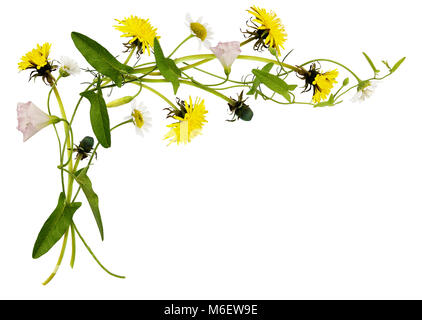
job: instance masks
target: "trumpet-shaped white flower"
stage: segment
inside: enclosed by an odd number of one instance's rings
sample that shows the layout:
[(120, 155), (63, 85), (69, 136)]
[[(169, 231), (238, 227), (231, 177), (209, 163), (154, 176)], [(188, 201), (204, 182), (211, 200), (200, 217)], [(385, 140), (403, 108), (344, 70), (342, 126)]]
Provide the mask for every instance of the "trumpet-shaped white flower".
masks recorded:
[(201, 44), (203, 43), (206, 48), (210, 48), (211, 44), (210, 45), (210, 41), (212, 38), (213, 33), (207, 23), (203, 23), (202, 21), (202, 17), (201, 17), (195, 21), (191, 18), (190, 14), (186, 14), (186, 24), (192, 34), (193, 35), (199, 39), (199, 43)]
[(365, 81), (361, 83), (363, 84), (359, 84), (358, 87), (356, 94), (353, 96), (352, 101), (353, 102), (362, 102), (369, 98), (374, 92), (374, 88), (375, 89), (377, 85), (374, 83), (370, 81)]
[(60, 121), (59, 117), (54, 116), (50, 116), (41, 110), (31, 102), (25, 103), (18, 103), (17, 108), (17, 113), (18, 125), (17, 129), (23, 133), (23, 140), (24, 142), (34, 135), (39, 131), (52, 123), (56, 123)]
[(135, 127), (136, 133), (141, 136), (143, 137), (144, 136), (144, 132), (148, 131), (151, 128), (152, 124), (152, 119), (150, 114), (146, 107), (141, 103), (136, 104), (135, 100), (132, 104), (132, 109), (131, 118)]
[(62, 56), (60, 62), (61, 66), (59, 71), (62, 76), (65, 77), (72, 75), (75, 75), (80, 73), (80, 69), (78, 64), (72, 59), (68, 57), (64, 56)]
[(223, 66), (224, 68), (225, 73), (227, 76), (230, 74), (232, 65), (241, 52), (240, 46), (240, 42), (236, 41), (231, 41), (233, 42), (219, 42), (217, 46), (209, 48), (215, 55)]

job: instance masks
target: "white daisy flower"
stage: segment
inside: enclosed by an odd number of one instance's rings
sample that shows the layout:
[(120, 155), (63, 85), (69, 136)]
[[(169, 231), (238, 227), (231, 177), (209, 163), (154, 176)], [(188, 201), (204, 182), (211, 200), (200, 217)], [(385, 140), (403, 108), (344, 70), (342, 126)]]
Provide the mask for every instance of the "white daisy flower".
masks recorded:
[(132, 121), (135, 127), (136, 133), (142, 137), (144, 136), (144, 132), (148, 131), (151, 128), (152, 124), (152, 119), (150, 114), (146, 107), (141, 103), (136, 103), (135, 100), (132, 104), (132, 111), (131, 116), (128, 118), (133, 120)]
[(202, 17), (201, 17), (195, 21), (191, 18), (190, 14), (186, 14), (186, 24), (192, 34), (193, 35), (199, 39), (199, 44), (203, 43), (206, 48), (210, 48), (211, 44), (210, 41), (212, 38), (213, 33), (207, 23), (203, 23), (202, 21)]
[(369, 98), (374, 92), (374, 90), (377, 86), (377, 84), (373, 82), (369, 81), (362, 81), (358, 86), (358, 88), (356, 94), (352, 97), (352, 102), (362, 102)]
[(80, 73), (80, 69), (78, 64), (72, 59), (68, 57), (64, 56), (62, 56), (60, 62), (61, 66), (59, 71), (62, 76), (65, 77), (72, 75), (75, 75)]

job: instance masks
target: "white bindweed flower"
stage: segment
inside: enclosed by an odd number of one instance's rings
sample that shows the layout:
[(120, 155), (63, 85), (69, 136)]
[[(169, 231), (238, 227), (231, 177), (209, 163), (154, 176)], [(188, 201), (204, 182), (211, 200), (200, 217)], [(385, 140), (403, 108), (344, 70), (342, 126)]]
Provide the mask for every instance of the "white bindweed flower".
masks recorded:
[(60, 62), (61, 66), (59, 70), (60, 74), (64, 77), (70, 76), (71, 75), (75, 75), (80, 73), (80, 69), (78, 64), (72, 59), (68, 57), (64, 56), (62, 56)]
[(236, 41), (231, 41), (233, 42), (219, 42), (217, 46), (209, 48), (215, 55), (223, 66), (224, 68), (225, 73), (227, 76), (230, 74), (232, 65), (241, 52), (240, 46), (240, 42)]
[(47, 114), (41, 110), (31, 102), (25, 103), (17, 103), (17, 113), (18, 125), (17, 129), (23, 133), (23, 140), (24, 142), (34, 135), (39, 131), (52, 123), (56, 123), (60, 121), (59, 117), (51, 116)]
[(352, 97), (352, 102), (362, 102), (369, 98), (374, 92), (374, 88), (375, 89), (377, 85), (374, 83), (370, 81), (362, 81), (358, 86), (356, 94)]
[(150, 114), (146, 107), (141, 103), (136, 104), (135, 100), (132, 104), (132, 111), (130, 119), (132, 119), (137, 134), (143, 137), (144, 136), (144, 132), (148, 131), (151, 128), (152, 124), (152, 119)]
[(209, 40), (213, 39), (212, 38), (213, 33), (207, 23), (203, 23), (202, 21), (202, 17), (201, 17), (196, 21), (195, 21), (191, 18), (190, 14), (186, 14), (186, 24), (193, 35), (199, 39), (200, 43), (204, 44), (206, 48), (209, 48), (211, 45)]

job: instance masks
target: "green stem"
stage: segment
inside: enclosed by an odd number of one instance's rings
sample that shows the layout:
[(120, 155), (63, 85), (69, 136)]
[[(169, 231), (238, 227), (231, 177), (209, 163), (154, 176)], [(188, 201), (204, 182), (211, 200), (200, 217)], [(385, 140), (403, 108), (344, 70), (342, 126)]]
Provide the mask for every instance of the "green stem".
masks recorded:
[[(141, 86), (157, 95), (158, 96), (166, 102), (173, 108), (176, 110), (180, 111), (179, 108), (166, 97), (156, 90), (148, 86), (143, 83), (142, 82)], [(165, 82), (167, 82), (166, 80)]]
[[(231, 99), (224, 95), (220, 93), (214, 89), (207, 87), (195, 81), (191, 82), (192, 81), (183, 80), (179, 80), (179, 82), (188, 85), (196, 87), (213, 94), (216, 96), (221, 98), (228, 102), (231, 102)], [(168, 99), (163, 96), (157, 91), (149, 87), (147, 88), (147, 86), (143, 83), (145, 82), (158, 83), (165, 83), (170, 82), (165, 79), (142, 79), (142, 86), (148, 89), (149, 88), (155, 91), (161, 97), (167, 101)], [(174, 108), (178, 108), (177, 107), (173, 105)]]
[[(216, 58), (215, 54), (198, 54), (196, 55), (191, 55), (179, 58), (174, 60), (176, 64), (178, 63), (195, 60), (201, 60), (197, 62), (181, 68), (182, 71), (185, 70), (196, 67), (199, 65), (206, 63)], [(245, 60), (256, 61), (261, 62), (278, 64), (277, 60), (260, 57), (247, 55), (239, 55), (236, 59)], [(143, 68), (135, 69), (135, 73), (145, 73), (151, 70), (152, 67), (147, 67)], [(299, 68), (282, 62), (281, 65), (284, 67), (297, 71), (299, 70)], [(154, 72), (149, 75), (160, 75), (160, 72)]]
[(76, 254), (76, 242), (75, 231), (73, 225), (71, 224), (71, 231), (72, 249), (72, 253), (70, 261), (70, 267), (73, 268), (74, 266)]
[[(70, 125), (72, 125), (73, 122), (76, 115), (76, 113), (80, 105), (82, 100), (83, 100), (83, 97), (81, 96), (78, 101), (75, 107), (70, 121)], [(92, 83), (83, 91), (86, 91), (90, 89), (93, 85), (93, 83)]]
[[(71, 173), (73, 168), (73, 163), (71, 158), (72, 156), (72, 147), (70, 139), (70, 124), (67, 120), (66, 113), (59, 93), (56, 85), (54, 83), (53, 85), (53, 91), (56, 97), (60, 110), (62, 117), (62, 118), (67, 121), (64, 121), (64, 125), (66, 134), (66, 143), (68, 150), (68, 157), (70, 160), (68, 165), (68, 169)], [(68, 179), (68, 188), (66, 198), (67, 203), (70, 203), (71, 198), (72, 194), (72, 189), (73, 179), (69, 174)]]
[(127, 65), (133, 55), (134, 52), (136, 47), (133, 47), (128, 56), (123, 64), (126, 65)]
[[(85, 168), (85, 173), (88, 171), (91, 164), (98, 148), (100, 144), (99, 145), (98, 141), (92, 152), (87, 165)], [(123, 122), (122, 122), (110, 129), (110, 131), (112, 131), (117, 128), (125, 124), (131, 123), (133, 122), (132, 119), (130, 119)], [(79, 186), (76, 193), (75, 194), (74, 198), (72, 199), (72, 203), (75, 202), (76, 199), (81, 189), (81, 187)]]
[(46, 285), (54, 278), (61, 264), (64, 254), (66, 246), (68, 235), (68, 231), (70, 230), (67, 230), (64, 236), (62, 247), (57, 263), (54, 270), (48, 278), (41, 284)]
[(258, 38), (254, 37), (252, 37), (240, 43), (240, 47), (241, 47), (252, 41), (256, 40)]
[[(193, 69), (198, 71), (220, 79), (225, 80), (226, 78), (212, 73), (197, 67), (193, 67)], [(227, 79), (227, 82), (235, 83), (237, 84), (241, 84), (252, 83), (252, 81), (250, 82), (245, 82), (237, 81), (229, 79)], [(184, 63), (185, 65), (189, 65), (190, 64)]]
[(101, 268), (110, 275), (119, 278), (125, 278), (125, 276), (123, 276), (117, 275), (111, 272), (103, 266), (99, 260), (97, 258), (86, 242), (78, 230), (73, 221), (72, 224), (72, 225), (80, 239), (83, 243), (86, 248), (91, 255)]
[[(56, 124), (53, 123), (54, 130), (58, 141), (60, 156), (60, 165), (62, 168), (63, 164), (63, 158), (61, 150), (62, 150), (62, 146), (60, 136), (58, 132)], [(47, 106), (48, 112), (50, 116), (52, 115), (50, 105), (51, 95), (53, 91), (53, 88), (49, 91), (47, 101)], [(64, 173), (62, 169), (61, 171), (60, 178), (61, 180), (62, 192), (65, 193), (64, 177)], [(61, 76), (60, 75), (56, 81), (56, 83), (57, 83)]]
[(340, 66), (346, 70), (355, 77), (358, 82), (361, 82), (361, 79), (350, 69), (344, 65), (336, 61), (329, 59), (314, 59), (309, 62), (304, 64), (307, 64), (313, 62), (320, 61), (324, 61), (332, 63)]
[(190, 35), (185, 39), (172, 51), (168, 57), (169, 59), (182, 45), (190, 39), (194, 37), (194, 35), (190, 34), (192, 35)]
[(228, 97), (222, 94), (214, 89), (207, 87), (195, 81), (178, 80), (182, 83), (187, 85), (194, 86), (210, 93), (228, 102), (230, 102), (233, 100)]

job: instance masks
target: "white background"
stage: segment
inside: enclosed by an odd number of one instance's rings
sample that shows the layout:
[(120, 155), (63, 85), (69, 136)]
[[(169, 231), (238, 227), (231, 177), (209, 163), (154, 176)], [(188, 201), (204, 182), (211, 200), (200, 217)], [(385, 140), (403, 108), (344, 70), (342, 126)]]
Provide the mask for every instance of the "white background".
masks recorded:
[[(45, 1), (35, 4), (31, 1), (11, 1), (1, 12), (1, 130), (0, 298), (7, 299), (404, 299), (422, 299), (422, 151), (422, 107), (420, 97), (421, 50), (419, 33), (421, 29), (419, 1), (211, 1), (121, 1), (116, 2), (94, 1)], [(113, 132), (111, 150), (100, 150), (90, 175), (100, 200), (106, 239), (102, 243), (87, 203), (75, 214), (75, 222), (98, 257), (113, 272), (128, 276), (125, 280), (112, 278), (101, 270), (78, 240), (75, 268), (69, 268), (70, 246), (54, 280), (45, 288), (41, 284), (54, 268), (62, 242), (39, 260), (31, 259), (32, 246), (43, 223), (56, 205), (60, 186), (59, 179), (57, 141), (51, 126), (23, 144), (21, 133), (16, 130), (16, 103), (31, 100), (44, 110), (48, 88), (40, 79), (28, 83), (29, 72), (17, 72), (19, 58), (38, 43), (52, 42), (51, 58), (58, 59), (63, 55), (71, 56), (84, 67), (88, 65), (72, 44), (70, 31), (79, 31), (95, 39), (116, 55), (122, 52), (120, 33), (113, 28), (115, 21), (132, 14), (147, 18), (158, 28), (164, 50), (168, 52), (188, 35), (184, 16), (189, 11), (193, 17), (203, 16), (214, 32), (214, 43), (243, 39), (240, 32), (249, 16), (245, 11), (252, 4), (274, 10), (285, 24), (288, 36), (285, 50), (296, 49), (286, 62), (297, 64), (315, 58), (332, 58), (349, 66), (364, 79), (373, 73), (360, 52), (366, 51), (382, 69), (381, 60), (386, 59), (392, 64), (403, 56), (408, 58), (397, 73), (380, 83), (373, 97), (362, 105), (350, 102), (351, 94), (337, 107), (316, 109), (300, 105), (282, 106), (260, 100), (248, 100), (255, 113), (253, 121), (229, 123), (226, 102), (188, 87), (179, 90), (178, 97), (203, 95), (209, 112), (203, 134), (187, 146), (167, 146), (162, 138), (167, 130), (163, 101), (146, 91), (140, 98), (153, 113), (153, 128), (145, 138), (138, 137), (129, 125)], [(69, 114), (89, 76), (82, 75), (78, 78), (62, 80), (60, 89)], [(91, 133), (88, 121), (88, 104), (83, 104), (77, 118), (75, 140)], [(233, 68), (234, 75), (248, 74), (252, 68), (261, 67), (261, 63), (238, 61)], [(112, 124), (119, 123), (130, 111), (130, 105), (110, 112)], [(192, 41), (175, 56), (198, 53), (198, 44)], [(173, 100), (171, 86), (156, 86)], [(130, 87), (113, 93), (113, 98), (136, 90)], [(209, 67), (222, 74), (221, 66), (216, 62)], [(349, 75), (340, 69), (339, 81)], [(242, 53), (254, 54), (249, 45)], [(293, 76), (290, 82), (303, 85)], [(324, 62), (324, 71), (333, 68)], [(237, 89), (227, 94), (236, 97)]]

